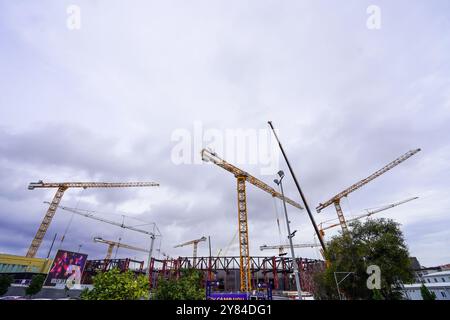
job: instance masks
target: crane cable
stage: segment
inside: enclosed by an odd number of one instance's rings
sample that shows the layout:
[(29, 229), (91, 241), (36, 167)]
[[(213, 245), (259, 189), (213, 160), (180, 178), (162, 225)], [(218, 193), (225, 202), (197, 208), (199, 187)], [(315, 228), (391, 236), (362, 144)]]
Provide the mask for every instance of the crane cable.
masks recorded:
[(228, 244), (227, 246), (223, 252), (223, 256), (225, 256), (226, 252), (227, 253), (231, 246), (234, 242), (237, 237), (238, 231), (237, 229), (234, 234), (232, 239), (231, 240)]
[[(286, 237), (283, 242), (283, 238), (280, 225), (279, 218), (280, 214), (279, 213), (280, 209), (282, 212), (284, 209), (283, 200), (276, 201), (277, 199), (274, 198), (275, 202), (276, 203), (278, 203), (278, 207), (276, 204), (275, 207), (277, 217), (277, 221), (279, 230), (280, 243), (286, 245), (288, 245), (288, 238)], [(288, 233), (287, 228), (287, 221), (286, 221), (285, 220), (285, 217), (282, 213), (281, 216), (281, 221), (282, 219), (286, 223), (283, 226), (283, 230), (287, 236)], [(278, 192), (281, 193), (281, 189), (279, 185), (278, 188)]]
[[(60, 243), (58, 249), (59, 250), (61, 249), (67, 233), (68, 233), (69, 229), (70, 228), (74, 218), (75, 213), (72, 213), (70, 218), (67, 224), (64, 232), (61, 238)], [(82, 197), (78, 196), (78, 200), (76, 205), (75, 207), (77, 210), (80, 203)], [(83, 193), (85, 189), (83, 188), (80, 193)]]
[[(120, 233), (119, 239), (118, 241), (118, 245), (116, 247), (114, 258), (115, 259), (117, 258), (117, 254), (120, 246), (121, 241), (124, 235), (125, 230), (123, 229), (125, 228), (121, 228)], [(125, 225), (125, 215), (122, 215), (122, 225)]]
[(281, 244), (283, 244), (281, 228), (280, 224), (279, 213), (277, 203), (277, 199), (274, 197), (273, 196), (273, 200), (274, 206), (275, 216), (277, 224), (279, 240), (280, 245)]

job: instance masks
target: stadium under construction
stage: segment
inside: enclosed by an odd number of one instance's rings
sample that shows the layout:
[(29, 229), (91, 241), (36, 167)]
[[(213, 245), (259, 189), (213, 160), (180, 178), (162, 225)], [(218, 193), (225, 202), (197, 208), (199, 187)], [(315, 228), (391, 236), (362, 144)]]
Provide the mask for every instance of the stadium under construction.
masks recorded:
[[(340, 200), (401, 163), (420, 151), (420, 149), (411, 150), (367, 177), (357, 182), (328, 200), (318, 205), (316, 209), (318, 213), (325, 208), (334, 204), (339, 222), (328, 226), (316, 223), (280, 142), (279, 145), (300, 195), (301, 204), (285, 196), (282, 181), (285, 175), (283, 171), (279, 171), (275, 183), (279, 188), (279, 192), (267, 184), (245, 171), (220, 158), (216, 153), (206, 149), (201, 151), (203, 161), (211, 163), (231, 173), (236, 180), (238, 224), (236, 234), (239, 244), (239, 256), (228, 256), (224, 253), (216, 256), (211, 255), (211, 245), (209, 256), (197, 257), (197, 247), (200, 242), (206, 241), (206, 236), (173, 246), (176, 248), (189, 245), (193, 245), (193, 256), (187, 257), (171, 258), (163, 253), (164, 259), (155, 258), (153, 252), (155, 238), (162, 236), (155, 222), (145, 224), (153, 226), (151, 230), (144, 230), (131, 225), (99, 217), (94, 211), (71, 208), (59, 205), (65, 192), (72, 188), (114, 188), (159, 187), (157, 182), (46, 182), (40, 181), (29, 184), (28, 189), (51, 188), (56, 192), (38, 229), (25, 256), (0, 255), (0, 272), (12, 274), (21, 283), (30, 279), (29, 275), (35, 273), (47, 274), (46, 285), (63, 288), (69, 283), (80, 286), (92, 284), (92, 277), (96, 274), (116, 268), (122, 271), (130, 270), (136, 273), (148, 276), (150, 288), (156, 288), (161, 279), (178, 279), (183, 269), (193, 268), (203, 273), (203, 285), (214, 281), (217, 288), (224, 291), (248, 293), (262, 286), (281, 291), (296, 291), (299, 299), (303, 293), (314, 294), (314, 275), (326, 267), (326, 261), (296, 257), (294, 248), (319, 246), (322, 257), (326, 257), (325, 230), (334, 227), (341, 227), (343, 233), (348, 232), (347, 223), (340, 205)], [(57, 209), (68, 211), (75, 214), (143, 234), (150, 239), (150, 248), (146, 249), (116, 241), (95, 237), (93, 241), (108, 245), (106, 258), (101, 260), (87, 260), (88, 254), (59, 250), (55, 257), (50, 258), (51, 246), (46, 259), (35, 257), (42, 243)], [(284, 208), (287, 235), (282, 235), (278, 218), (277, 221), (280, 239), (284, 238), (289, 240), (289, 245), (283, 244), (259, 247), (261, 250), (270, 249), (279, 249), (279, 256), (250, 256), (249, 242), (246, 184), (252, 185), (274, 199), (281, 200)], [(296, 210), (306, 210), (319, 242), (314, 244), (294, 244), (293, 239), (297, 230), (290, 231), (290, 220), (287, 214), (287, 205)], [(148, 261), (139, 261), (135, 259), (111, 259), (113, 248), (124, 248), (148, 253)], [(416, 197), (387, 205), (350, 220), (360, 219), (416, 199)], [(276, 139), (278, 138), (271, 122), (269, 123)], [(283, 249), (291, 249), (288, 255)], [(25, 272), (26, 277), (19, 280)]]

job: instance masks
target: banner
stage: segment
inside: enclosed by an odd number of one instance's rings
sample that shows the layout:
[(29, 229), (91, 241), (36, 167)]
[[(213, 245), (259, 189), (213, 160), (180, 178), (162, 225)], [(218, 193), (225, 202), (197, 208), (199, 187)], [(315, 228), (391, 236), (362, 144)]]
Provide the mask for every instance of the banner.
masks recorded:
[(69, 289), (81, 289), (81, 279), (88, 255), (86, 254), (77, 253), (63, 250), (58, 250), (48, 274), (45, 282), (43, 286), (49, 286), (63, 289), (67, 287)]

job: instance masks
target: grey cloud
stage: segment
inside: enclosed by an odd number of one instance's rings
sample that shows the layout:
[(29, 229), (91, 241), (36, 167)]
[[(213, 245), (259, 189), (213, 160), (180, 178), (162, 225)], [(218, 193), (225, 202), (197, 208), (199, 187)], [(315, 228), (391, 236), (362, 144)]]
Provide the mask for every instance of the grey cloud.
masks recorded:
[[(193, 120), (201, 120), (205, 127), (223, 130), (231, 128), (266, 128), (266, 120), (273, 120), (312, 208), (412, 148), (421, 147), (423, 151), (350, 196), (343, 204), (346, 213), (416, 195), (435, 194), (440, 200), (425, 197), (412, 205), (390, 211), (389, 215), (402, 223), (413, 255), (424, 255), (426, 265), (445, 260), (433, 246), (442, 244), (433, 234), (446, 233), (427, 224), (418, 229), (417, 211), (426, 216), (432, 215), (446, 226), (448, 184), (449, 86), (448, 34), (447, 1), (424, 3), (405, 1), (380, 3), (384, 18), (382, 30), (372, 32), (365, 27), (366, 5), (353, 0), (344, 6), (323, 1), (274, 3), (270, 1), (241, 3), (199, 1), (194, 4), (143, 2), (125, 9), (117, 3), (97, 5), (82, 0), (83, 26), (79, 33), (68, 31), (63, 24), (65, 11), (63, 4), (45, 6), (29, 3), (0, 5), (3, 46), (0, 52), (0, 64), (5, 71), (0, 77), (0, 82), (5, 89), (0, 98), (0, 233), (9, 235), (0, 247), (2, 251), (22, 253), (29, 243), (46, 209), (42, 201), (51, 199), (54, 190), (26, 191), (27, 184), (36, 179), (53, 180), (155, 181), (161, 184), (160, 190), (69, 190), (62, 201), (66, 205), (112, 213), (122, 211), (125, 203), (135, 201), (149, 205), (136, 217), (157, 222), (163, 234), (162, 249), (171, 254), (191, 254), (191, 248), (172, 249), (174, 244), (208, 234), (212, 236), (214, 250), (227, 245), (233, 236), (237, 223), (235, 179), (232, 175), (214, 166), (185, 165), (175, 166), (171, 161), (171, 133), (178, 128), (192, 129)], [(252, 254), (261, 254), (257, 246), (279, 241), (272, 198), (249, 185), (248, 200)], [(91, 236), (100, 231), (107, 237), (118, 239), (122, 231), (79, 218), (71, 231), (67, 246), (75, 250), (81, 242), (86, 250), (100, 258), (105, 249), (92, 243)], [(288, 208), (302, 242), (313, 240), (313, 230), (305, 213)], [(40, 252), (45, 254), (54, 232), (63, 233), (70, 216), (58, 211)], [(286, 194), (298, 202), (299, 197), (292, 180), (288, 174), (285, 180)], [(241, 166), (271, 185), (273, 177), (258, 175), (258, 166)], [(318, 222), (335, 217), (334, 208), (314, 215)], [(148, 246), (138, 235), (125, 233), (123, 240)], [(314, 255), (314, 250), (304, 250), (299, 254)], [(279, 167), (288, 173), (284, 162)], [(9, 237), (16, 230), (18, 238)]]

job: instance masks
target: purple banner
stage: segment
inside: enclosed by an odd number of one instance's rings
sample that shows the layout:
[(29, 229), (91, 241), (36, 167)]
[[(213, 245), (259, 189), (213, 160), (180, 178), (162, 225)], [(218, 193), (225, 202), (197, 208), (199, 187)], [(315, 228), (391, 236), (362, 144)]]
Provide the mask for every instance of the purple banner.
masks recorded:
[(248, 297), (246, 293), (211, 293), (208, 297), (207, 299), (212, 300), (248, 300)]

